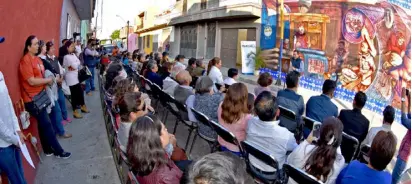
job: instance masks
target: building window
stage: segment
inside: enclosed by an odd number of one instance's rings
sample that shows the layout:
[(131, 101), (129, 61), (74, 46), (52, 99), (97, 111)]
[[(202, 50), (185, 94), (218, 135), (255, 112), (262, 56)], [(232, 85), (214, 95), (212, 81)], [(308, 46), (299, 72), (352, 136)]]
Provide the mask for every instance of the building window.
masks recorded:
[(202, 10), (203, 10), (207, 8), (207, 0), (201, 0), (201, 5), (200, 3), (201, 9)]
[(206, 58), (209, 59), (215, 57), (215, 48), (216, 30), (216, 23), (208, 23), (207, 26), (207, 43)]
[(197, 26), (195, 25), (188, 25), (190, 26), (185, 26), (181, 28), (180, 37), (181, 35), (180, 48), (180, 54), (182, 54), (186, 56), (187, 58), (192, 57), (196, 57), (197, 41)]
[(72, 37), (72, 32), (71, 28), (72, 30), (72, 25), (71, 23), (72, 19), (70, 15), (68, 13), (67, 16), (67, 23), (66, 36), (67, 36), (66, 38), (68, 39)]

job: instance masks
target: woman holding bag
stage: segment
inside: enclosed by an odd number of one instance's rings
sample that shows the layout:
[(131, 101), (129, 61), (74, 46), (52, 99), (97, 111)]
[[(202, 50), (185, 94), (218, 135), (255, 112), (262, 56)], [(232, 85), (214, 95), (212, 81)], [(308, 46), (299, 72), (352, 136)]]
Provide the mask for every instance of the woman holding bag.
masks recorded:
[(74, 118), (82, 118), (80, 111), (84, 113), (89, 113), (89, 111), (86, 106), (84, 100), (84, 94), (79, 79), (79, 67), (81, 67), (81, 65), (80, 61), (75, 54), (75, 47), (74, 42), (70, 41), (67, 41), (63, 46), (63, 50), (62, 48), (63, 53), (59, 53), (63, 56), (63, 66), (66, 70), (65, 78), (66, 82), (70, 89), (71, 95), (71, 101), (73, 109), (73, 114)]
[(50, 104), (50, 98), (47, 102), (44, 97), (44, 93), (47, 100), (48, 97), (45, 91), (45, 86), (53, 82), (51, 78), (44, 78), (44, 67), (42, 61), (36, 56), (39, 47), (38, 40), (35, 36), (31, 35), (27, 39), (25, 43), (24, 54), (20, 62), (19, 67), (23, 101), (24, 101), (26, 110), (37, 120), (38, 129), (41, 143), (44, 152), (46, 156), (50, 156), (54, 154), (57, 157), (66, 159), (70, 157), (71, 153), (64, 151), (58, 141), (47, 112), (46, 106)]

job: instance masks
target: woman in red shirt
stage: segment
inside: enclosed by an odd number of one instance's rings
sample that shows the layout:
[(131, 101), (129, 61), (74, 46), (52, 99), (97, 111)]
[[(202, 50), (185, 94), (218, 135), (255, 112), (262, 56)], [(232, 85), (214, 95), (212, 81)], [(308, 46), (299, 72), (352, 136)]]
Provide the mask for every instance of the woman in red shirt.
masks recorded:
[(147, 115), (137, 119), (131, 128), (127, 148), (128, 159), (131, 164), (132, 170), (137, 176), (137, 179), (140, 184), (179, 184), (183, 173), (166, 154), (165, 149), (170, 140), (170, 136), (165, 126), (156, 116), (151, 115)]
[(20, 76), (20, 80), (22, 95), (26, 110), (37, 120), (38, 130), (42, 147), (44, 152), (46, 156), (50, 156), (54, 154), (57, 157), (66, 159), (70, 157), (71, 153), (64, 151), (59, 143), (57, 139), (47, 112), (46, 108), (40, 109), (42, 110), (37, 110), (33, 102), (33, 97), (35, 96), (45, 89), (46, 85), (51, 84), (53, 81), (49, 78), (44, 78), (44, 68), (43, 63), (40, 58), (36, 56), (39, 47), (38, 40), (35, 35), (30, 35), (27, 39), (25, 43), (24, 54), (20, 62), (19, 68)]

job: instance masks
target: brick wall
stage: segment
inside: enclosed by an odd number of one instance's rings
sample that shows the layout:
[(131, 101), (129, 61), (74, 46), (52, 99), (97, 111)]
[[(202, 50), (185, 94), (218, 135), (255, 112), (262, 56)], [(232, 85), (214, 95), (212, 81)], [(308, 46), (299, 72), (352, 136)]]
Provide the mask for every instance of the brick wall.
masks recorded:
[[(26, 38), (30, 35), (36, 35), (39, 39), (48, 40), (54, 39), (55, 43), (59, 42), (60, 21), (62, 6), (62, 0), (10, 0), (12, 1), (0, 0), (0, 36), (6, 37), (6, 41), (0, 44), (0, 70), (5, 77), (6, 83), (13, 102), (15, 105), (20, 99), (21, 92), (19, 82), (18, 67), (20, 59), (22, 55)], [(35, 174), (36, 174), (35, 170), (29, 166), (27, 162), (23, 159), (24, 170), (26, 179), (29, 184), (34, 183)], [(26, 135), (31, 132), (39, 141), (37, 130), (37, 124), (33, 121), (28, 130), (23, 131)], [(37, 165), (39, 161), (33, 148), (27, 140), (27, 145), (34, 161)], [(5, 182), (4, 177), (2, 182)]]

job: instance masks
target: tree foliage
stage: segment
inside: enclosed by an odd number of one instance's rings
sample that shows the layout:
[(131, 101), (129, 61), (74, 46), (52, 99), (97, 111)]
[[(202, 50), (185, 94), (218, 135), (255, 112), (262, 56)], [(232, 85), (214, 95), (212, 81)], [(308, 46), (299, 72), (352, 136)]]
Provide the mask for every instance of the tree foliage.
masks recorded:
[(114, 30), (110, 36), (112, 40), (115, 40), (120, 38), (120, 30)]

